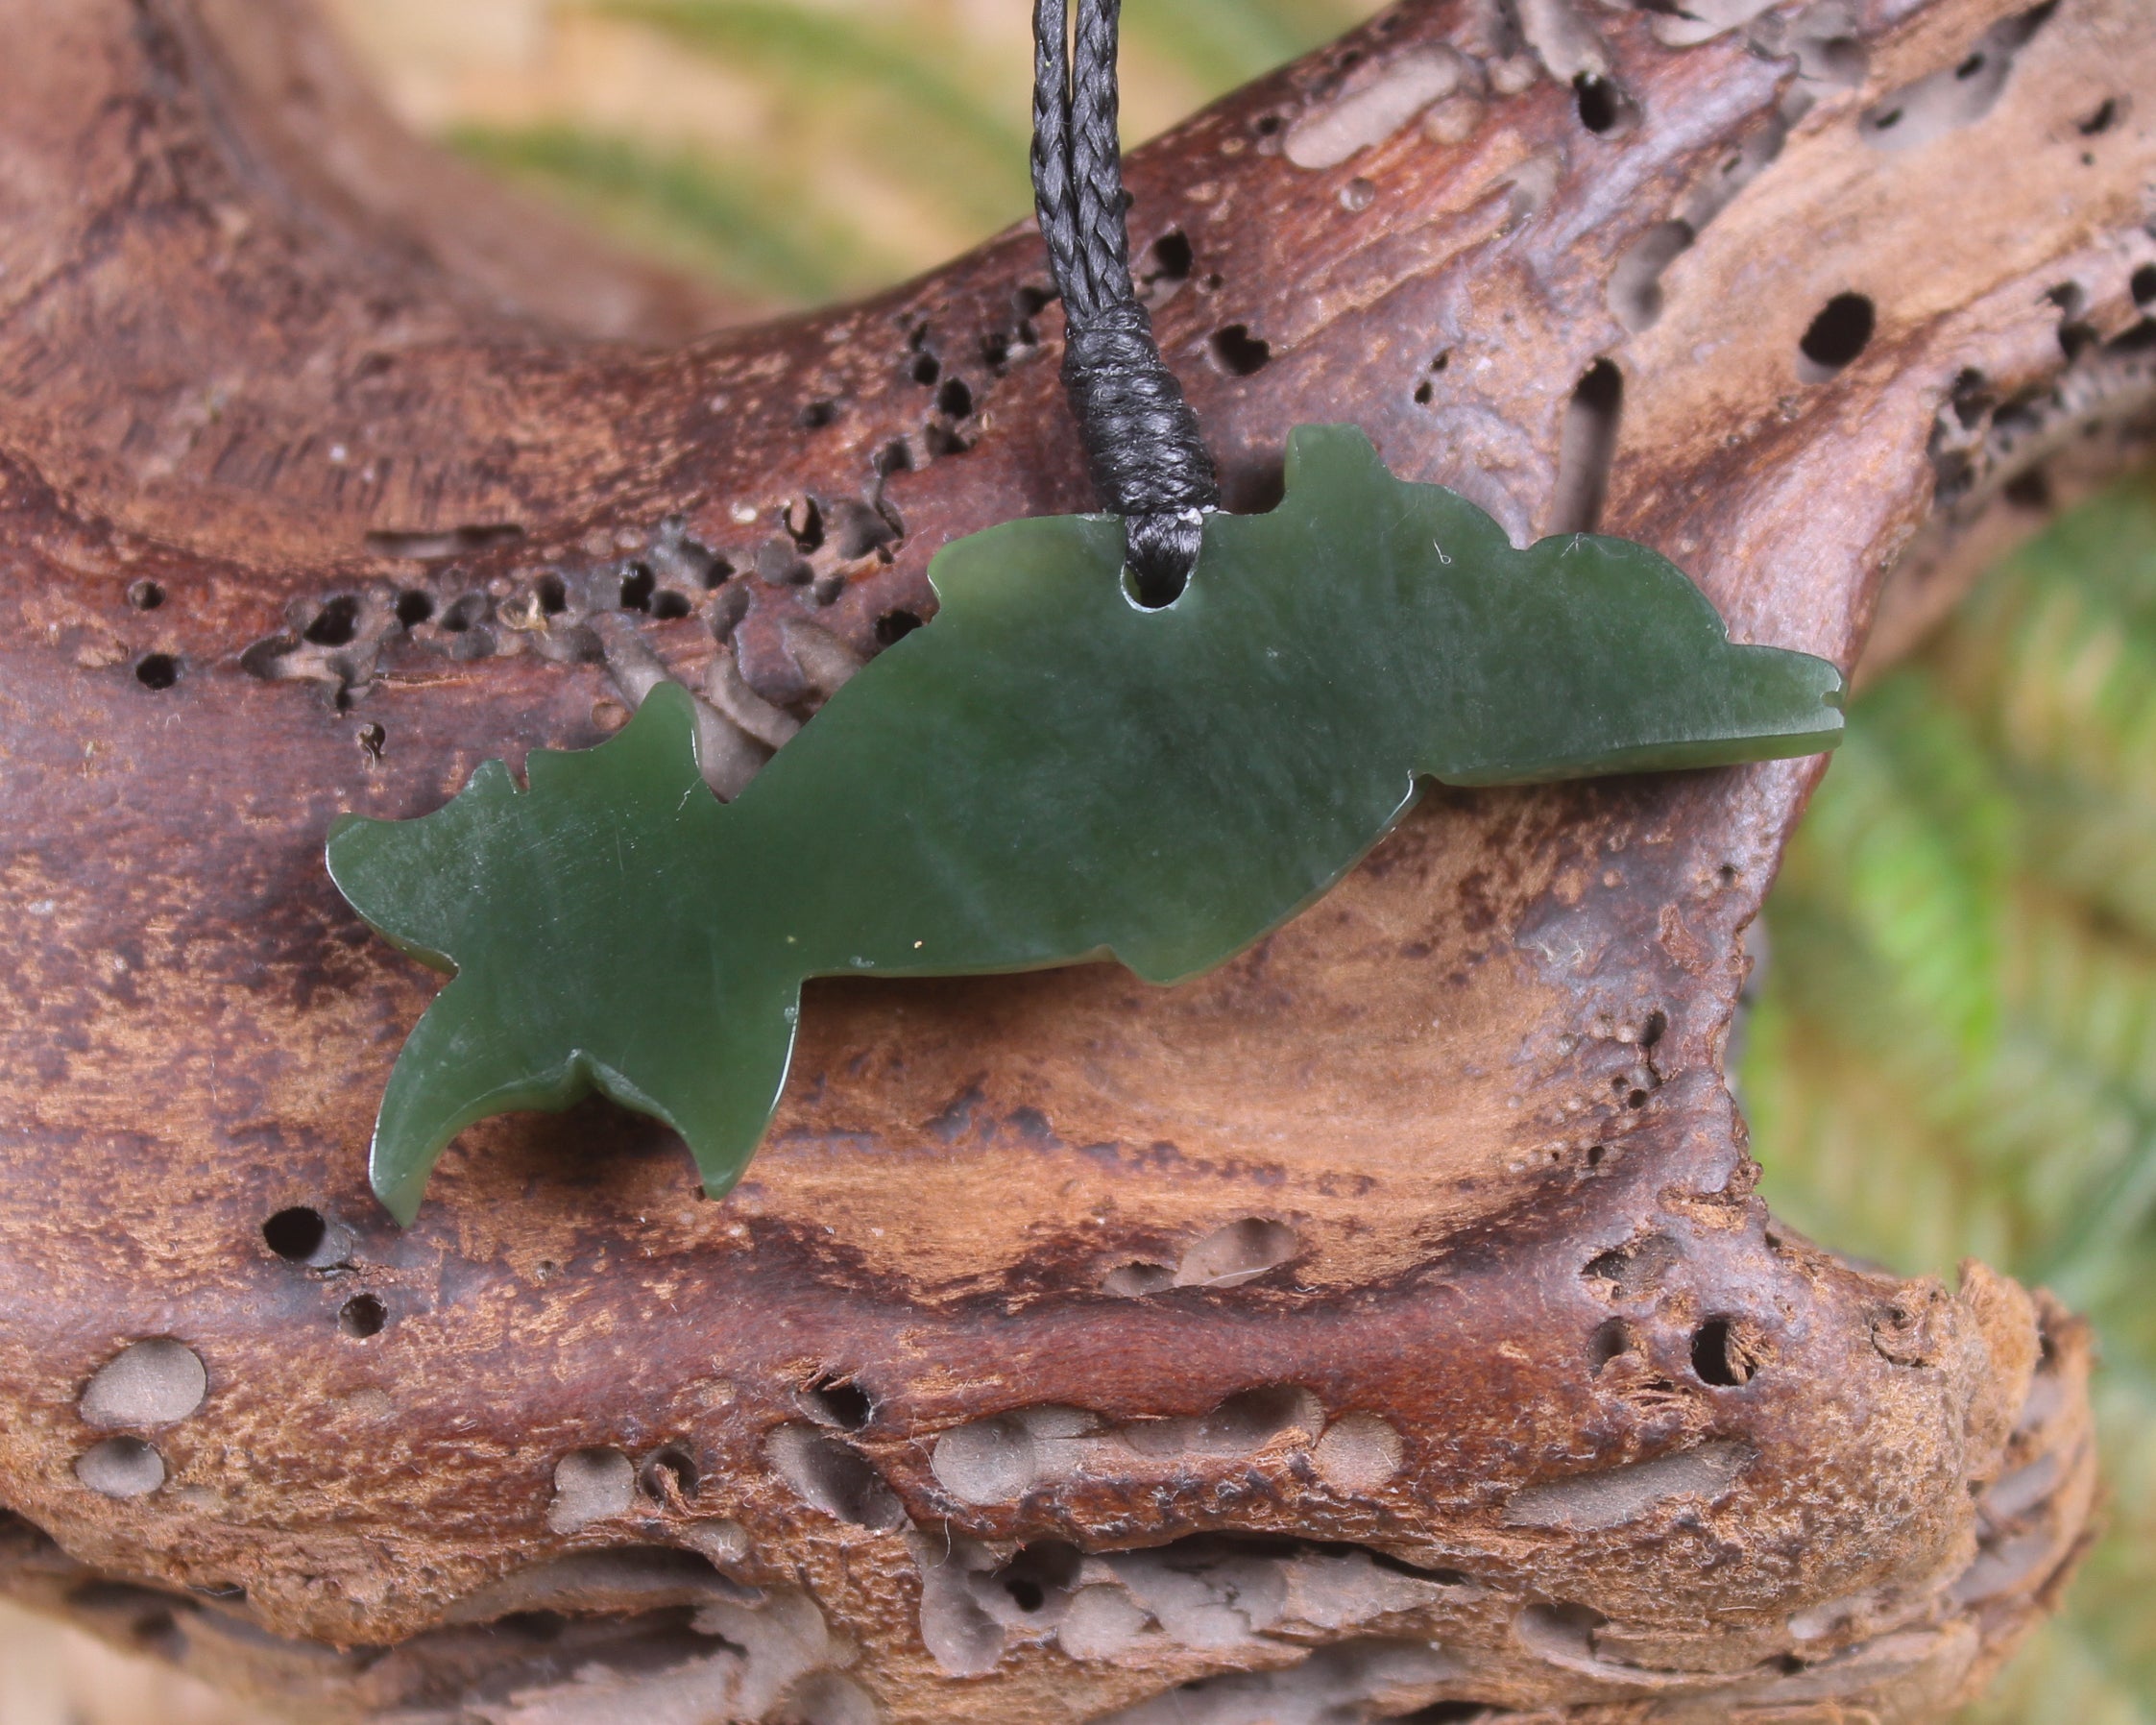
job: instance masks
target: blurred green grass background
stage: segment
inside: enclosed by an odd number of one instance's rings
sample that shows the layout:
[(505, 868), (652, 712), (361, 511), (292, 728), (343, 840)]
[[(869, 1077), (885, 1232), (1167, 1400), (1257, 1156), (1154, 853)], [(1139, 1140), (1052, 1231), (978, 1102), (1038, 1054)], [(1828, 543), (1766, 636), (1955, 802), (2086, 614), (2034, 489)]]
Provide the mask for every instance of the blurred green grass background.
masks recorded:
[[(2156, 1725), (2156, 483), (2148, 474), (2075, 512), (1993, 571), (1927, 648), (1864, 693), (1767, 909), (1764, 964), (1736, 1076), (1774, 1207), (1826, 1244), (1911, 1272), (1945, 1274), (1970, 1253), (2056, 1290), (2095, 1320), (2104, 1356), (2096, 1390), (2109, 1489), (2108, 1530), (2057, 1620), (2041, 1631), (1970, 1725)], [(775, 309), (867, 291), (927, 267), (1026, 213), (1030, 9), (1017, 0), (336, 0), (331, 8), (407, 120), (647, 253), (699, 272), (744, 306)], [(1125, 133), (1133, 142), (1368, 15), (1371, 0), (1126, 0)], [(68, 1682), (100, 1657), (18, 1629), (12, 1661), (46, 1658), (51, 1711), (0, 1694), (0, 1725), (151, 1718), (113, 1673)]]
[[(381, 72), (393, 104), (418, 128), (448, 139), (472, 158), (566, 204), (619, 239), (699, 272), (743, 304), (782, 306), (861, 293), (926, 268), (1028, 213), (1031, 54), (1029, 0), (332, 0), (332, 11)], [(1127, 0), (1124, 10), (1124, 134), (1135, 143), (1228, 89), (1331, 37), (1377, 9), (1371, 0)]]

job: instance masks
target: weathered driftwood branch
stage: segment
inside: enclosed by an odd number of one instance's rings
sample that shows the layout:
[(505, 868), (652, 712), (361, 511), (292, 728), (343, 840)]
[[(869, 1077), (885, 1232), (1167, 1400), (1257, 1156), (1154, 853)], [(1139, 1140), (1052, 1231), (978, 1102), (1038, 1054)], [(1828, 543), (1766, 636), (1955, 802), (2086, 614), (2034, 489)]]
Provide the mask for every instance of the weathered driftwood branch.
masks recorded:
[[(1085, 500), (1035, 241), (1021, 231), (871, 304), (665, 349), (599, 343), (566, 326), (678, 327), (689, 302), (595, 261), (572, 293), (514, 221), (478, 203), (462, 229), (351, 95), (303, 20), (235, 0), (15, 0), (0, 79), (0, 1573), (8, 1590), (317, 1718), (982, 1720), (1898, 1719), (1931, 1717), (1983, 1677), (2057, 1589), (2092, 1486), (2080, 1328), (1980, 1268), (1955, 1292), (1843, 1264), (1764, 1215), (1719, 1067), (1753, 917), (1812, 775), (1805, 765), (1433, 800), (1339, 891), (1224, 974), (1165, 993), (1106, 968), (966, 984), (822, 986), (774, 1140), (729, 1203), (700, 1203), (680, 1146), (608, 1111), (493, 1123), (446, 1162), (420, 1226), (399, 1234), (364, 1196), (361, 1147), (389, 1057), (432, 987), (349, 917), (319, 866), (329, 816), (430, 808), (485, 755), (594, 741), (660, 673), (700, 689), (725, 770), (746, 774), (865, 654), (928, 609), (927, 560), (955, 534)], [(1886, 571), (1926, 520), (1960, 522), (2062, 439), (2116, 462), (2151, 395), (2156, 52), (2141, 0), (1848, 0), (1631, 12), (1542, 0), (1415, 3), (1185, 126), (1133, 162), (1135, 235), (1161, 329), (1212, 433), (1236, 507), (1263, 507), (1292, 423), (1357, 419), (1401, 474), (1458, 484), (1522, 536), (1601, 519), (1696, 570), (1740, 635), (1853, 659)], [(309, 135), (308, 77), (356, 119)]]

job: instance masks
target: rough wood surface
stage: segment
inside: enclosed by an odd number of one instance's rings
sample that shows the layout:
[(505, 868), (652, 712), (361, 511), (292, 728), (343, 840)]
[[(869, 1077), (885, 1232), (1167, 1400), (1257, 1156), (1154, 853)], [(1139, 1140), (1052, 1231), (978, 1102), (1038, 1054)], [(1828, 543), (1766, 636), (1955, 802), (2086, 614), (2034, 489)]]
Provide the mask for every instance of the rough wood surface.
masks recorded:
[[(1908, 1720), (1933, 1717), (1980, 1681), (2062, 1585), (2093, 1492), (2081, 1327), (1977, 1266), (1955, 1291), (1843, 1263), (1766, 1217), (1720, 1068), (1753, 917), (1815, 769), (1796, 765), (1539, 791), (1438, 795), (1337, 892), (1223, 973), (1164, 992), (1106, 967), (974, 984), (813, 986), (788, 1100), (748, 1184), (707, 1204), (677, 1142), (604, 1109), (490, 1123), (446, 1159), (419, 1226), (399, 1233), (365, 1196), (363, 1141), (393, 1052), (434, 986), (344, 911), (319, 862), (330, 815), (430, 809), (487, 755), (594, 741), (660, 673), (690, 681), (738, 750), (765, 750), (910, 615), (938, 545), (1003, 518), (1084, 504), (1036, 241), (1022, 231), (872, 304), (666, 348), (566, 333), (574, 306), (459, 257), (390, 194), (339, 202), (260, 79), (259, 11), (213, 0), (10, 0), (0, 79), (0, 1586), (303, 1714), (532, 1725), (588, 1719), (859, 1721)], [(2156, 42), (2142, 0), (1861, 0), (1665, 12), (1440, 0), (1408, 5), (1151, 145), (1131, 165), (1139, 268), (1241, 508), (1265, 506), (1290, 424), (1356, 418), (1402, 475), (1454, 483), (1521, 536), (1600, 521), (1684, 562), (1745, 638), (1853, 660), (1887, 571), (1926, 519), (1962, 522), (2066, 439), (2115, 463), (2145, 426), (2156, 366)], [(694, 314), (600, 263), (628, 306), (581, 323), (663, 330)]]

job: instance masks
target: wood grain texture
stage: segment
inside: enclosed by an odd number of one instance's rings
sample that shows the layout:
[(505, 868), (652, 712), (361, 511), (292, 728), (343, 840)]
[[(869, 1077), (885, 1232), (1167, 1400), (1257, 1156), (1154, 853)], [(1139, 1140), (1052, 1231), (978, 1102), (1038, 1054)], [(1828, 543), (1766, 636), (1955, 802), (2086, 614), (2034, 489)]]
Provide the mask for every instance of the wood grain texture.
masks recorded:
[[(373, 209), (331, 218), (230, 64), (226, 9), (169, 0), (12, 0), (0, 83), (0, 1573), (9, 1591), (311, 1718), (1176, 1721), (1466, 1716), (1588, 1721), (1929, 1719), (1980, 1681), (2062, 1584), (2092, 1492), (2081, 1327), (1978, 1267), (1956, 1292), (1839, 1262), (1765, 1216), (1720, 1066), (1754, 916), (1813, 772), (1798, 764), (1531, 791), (1437, 793), (1337, 891), (1222, 973), (1163, 992), (1105, 966), (989, 982), (812, 984), (790, 1094), (748, 1182), (703, 1203), (678, 1141), (606, 1110), (490, 1122), (449, 1152), (419, 1226), (400, 1233), (365, 1196), (363, 1147), (384, 1071), (434, 983), (372, 940), (319, 866), (331, 815), (424, 813), (488, 756), (595, 741), (661, 674), (689, 682), (751, 765), (931, 597), (928, 557), (995, 521), (1085, 504), (1036, 239), (1021, 231), (871, 304), (669, 347), (575, 337)], [(2138, 0), (1874, 0), (1675, 14), (1428, 0), (1228, 100), (1133, 158), (1133, 240), (1160, 328), (1243, 509), (1270, 500), (1287, 426), (1354, 416), (1396, 473), (1464, 490), (1519, 539), (1594, 517), (1694, 570), (1735, 635), (1853, 661), (1885, 573), (1926, 519), (1963, 520), (2066, 438), (2120, 459), (2150, 400), (2154, 40)], [(85, 1423), (79, 1398), (124, 1347), (173, 1337), (206, 1369), (207, 1397), (177, 1424), (112, 1434)]]

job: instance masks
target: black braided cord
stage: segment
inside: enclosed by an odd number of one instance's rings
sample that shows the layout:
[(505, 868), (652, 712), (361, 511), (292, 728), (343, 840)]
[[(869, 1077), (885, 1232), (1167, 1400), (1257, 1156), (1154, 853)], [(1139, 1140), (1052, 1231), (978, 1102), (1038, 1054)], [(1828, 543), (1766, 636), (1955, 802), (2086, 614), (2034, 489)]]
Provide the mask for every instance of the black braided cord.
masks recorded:
[(1066, 0), (1034, 0), (1035, 75), (1032, 170), (1038, 220), (1067, 317), (1062, 379), (1085, 444), (1090, 474), (1102, 503), (1126, 519), (1126, 561), (1143, 602), (1165, 603), (1180, 592), (1200, 551), (1202, 512), (1219, 506), (1218, 481), (1196, 417), (1160, 353), (1146, 308), (1137, 301), (1129, 268), (1118, 131), (1117, 54), (1120, 0), (1077, 0), (1076, 31), (1066, 50)]

